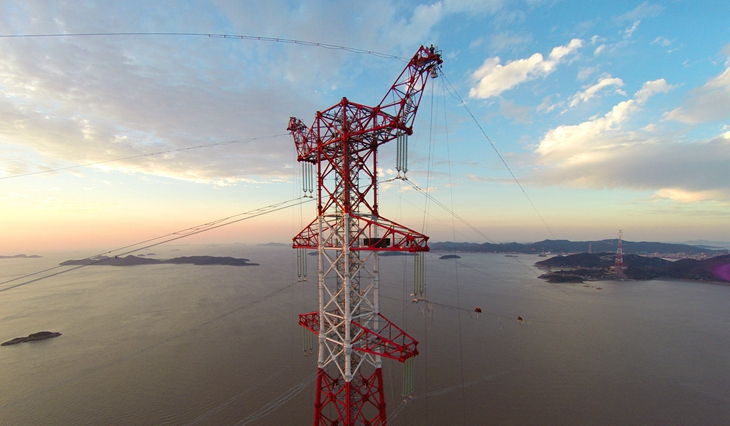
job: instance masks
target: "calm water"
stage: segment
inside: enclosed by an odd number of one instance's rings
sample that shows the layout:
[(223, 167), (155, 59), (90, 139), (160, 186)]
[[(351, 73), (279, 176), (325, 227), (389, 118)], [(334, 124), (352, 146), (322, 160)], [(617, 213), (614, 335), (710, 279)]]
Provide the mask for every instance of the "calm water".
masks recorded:
[[(381, 258), (382, 312), (421, 342), (416, 363), (416, 390), (406, 404), (401, 396), (402, 366), (390, 360), (384, 363), (385, 391), (392, 425), (728, 425), (730, 416), (730, 286), (666, 281), (592, 283), (587, 287), (577, 284), (548, 284), (536, 278), (539, 273), (532, 265), (538, 257), (466, 254), (456, 262), (427, 253), (428, 303), (410, 303), (412, 259), (403, 257)], [(60, 338), (0, 348), (0, 425), (311, 425), (316, 356), (303, 356), (297, 314), (316, 309), (316, 282), (296, 283), (293, 249), (240, 246), (165, 246), (152, 249), (160, 258), (203, 254), (249, 258), (261, 266), (241, 267), (176, 265), (124, 267), (89, 267), (0, 293), (0, 341), (42, 330), (63, 332)], [(42, 259), (0, 259), (0, 281), (48, 267), (85, 253), (48, 255)], [(310, 279), (315, 275), (314, 258), (310, 257)], [(484, 311), (480, 318), (472, 311), (478, 306)]]

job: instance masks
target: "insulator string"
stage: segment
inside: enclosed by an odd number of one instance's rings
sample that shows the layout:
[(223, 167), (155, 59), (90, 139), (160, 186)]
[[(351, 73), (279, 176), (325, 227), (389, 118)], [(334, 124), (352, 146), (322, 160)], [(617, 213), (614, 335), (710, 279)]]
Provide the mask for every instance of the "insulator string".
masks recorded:
[(398, 177), (405, 177), (408, 170), (408, 134), (400, 132), (397, 137), (396, 160), (396, 169), (398, 173)]
[(297, 274), (298, 282), (307, 281), (307, 253), (305, 249), (296, 249), (297, 263)]
[(419, 252), (414, 254), (414, 273), (413, 296), (417, 299), (423, 298), (425, 290), (425, 258), (423, 252)]
[(414, 358), (412, 357), (404, 361), (403, 366), (403, 385), (402, 396), (406, 397), (410, 395), (414, 392)]

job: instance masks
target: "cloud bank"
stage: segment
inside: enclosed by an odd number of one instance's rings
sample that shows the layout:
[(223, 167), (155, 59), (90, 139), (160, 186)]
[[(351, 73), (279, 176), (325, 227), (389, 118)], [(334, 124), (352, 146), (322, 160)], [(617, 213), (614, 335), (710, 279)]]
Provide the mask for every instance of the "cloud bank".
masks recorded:
[[(135, 37), (89, 37), (2, 39), (0, 63), (0, 143), (33, 148), (47, 167), (89, 163), (211, 143), (278, 135), (274, 138), (201, 150), (108, 163), (103, 168), (202, 182), (224, 184), (242, 181), (274, 181), (284, 178), (285, 166), (293, 166), (291, 139), (285, 134), (289, 116), (298, 116), (309, 125), (316, 111), (330, 106), (348, 92), (373, 87), (373, 99), (353, 99), (365, 103), (379, 100), (391, 81), (382, 75), (397, 76), (401, 63), (311, 47), (220, 38), (139, 36)], [(262, 3), (220, 2), (192, 2), (184, 8), (133, 0), (104, 7), (94, 4), (30, 2), (7, 4), (0, 9), (7, 16), (30, 16), (34, 19), (7, 19), (0, 23), (0, 34), (127, 32), (176, 32), (184, 29), (202, 33), (246, 34), (317, 41), (337, 40), (337, 44), (357, 47), (388, 46), (387, 52), (408, 57), (445, 17), (456, 14), (492, 14), (504, 7), (502, 1), (445, 0), (408, 9), (383, 0), (358, 4), (356, 8), (333, 7), (331, 2), (306, 1), (295, 4), (281, 0)], [(38, 167), (0, 160), (0, 172), (37, 171)]]
[(621, 78), (614, 78), (607, 76), (600, 79), (598, 83), (588, 87), (583, 91), (576, 93), (572, 98), (569, 104), (570, 107), (574, 107), (583, 102), (586, 102), (597, 96), (599, 92), (612, 86), (617, 87), (613, 92), (626, 96), (626, 93), (619, 88), (625, 85)]
[(665, 118), (689, 124), (697, 124), (730, 119), (730, 59), (726, 64), (726, 69), (718, 75), (712, 78), (704, 85), (691, 91), (688, 99), (684, 105), (673, 110), (668, 113)]
[(537, 52), (528, 58), (515, 60), (502, 65), (499, 57), (487, 58), (482, 65), (470, 75), (475, 84), (469, 91), (470, 98), (485, 99), (498, 96), (503, 92), (513, 88), (522, 83), (549, 75), (555, 71), (557, 67), (565, 58), (579, 49), (584, 44), (583, 40), (573, 39), (566, 45), (553, 48), (547, 59)]
[(625, 188), (655, 191), (657, 196), (681, 202), (709, 201), (730, 202), (730, 168), (726, 166), (730, 161), (730, 131), (709, 140), (685, 142), (667, 133), (659, 133), (653, 125), (636, 131), (631, 118), (639, 113), (651, 97), (673, 89), (664, 79), (648, 82), (628, 100), (619, 103), (603, 116), (574, 125), (562, 125), (550, 130), (544, 135), (535, 151), (537, 162), (542, 168), (533, 178), (535, 182), (591, 188)]

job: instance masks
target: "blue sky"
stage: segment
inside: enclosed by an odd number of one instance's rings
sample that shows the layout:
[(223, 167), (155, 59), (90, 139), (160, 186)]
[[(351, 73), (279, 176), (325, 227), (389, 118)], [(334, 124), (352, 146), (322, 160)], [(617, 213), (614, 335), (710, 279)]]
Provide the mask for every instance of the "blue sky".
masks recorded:
[[(428, 234), (435, 240), (523, 242), (553, 238), (577, 240), (613, 238), (621, 228), (627, 240), (680, 241), (697, 240), (730, 241), (730, 9), (728, 2), (658, 1), (654, 2), (492, 1), (376, 2), (238, 2), (230, 1), (122, 2), (0, 1), (1, 35), (131, 32), (211, 33), (281, 38), (339, 45), (410, 58), (421, 44), (436, 44), (444, 55), (443, 77), (429, 81), (410, 143), (408, 178), (481, 231), (480, 236), (400, 181), (381, 186), (382, 215)], [(290, 115), (311, 123), (316, 113), (343, 98), (370, 105), (377, 104), (406, 64), (397, 59), (297, 44), (197, 36), (147, 36), (124, 36), (0, 38), (0, 179), (0, 251), (98, 247), (115, 247), (296, 197), (300, 186), (293, 144), (285, 129)], [(209, 243), (287, 241), (316, 214), (312, 205), (276, 213), (202, 235), (191, 241)], [(394, 175), (395, 146), (381, 148), (381, 175), (384, 181)], [(135, 156), (92, 166), (20, 177), (11, 176)], [(238, 142), (184, 151), (180, 149), (229, 141)], [(492, 143), (523, 187), (518, 187)]]

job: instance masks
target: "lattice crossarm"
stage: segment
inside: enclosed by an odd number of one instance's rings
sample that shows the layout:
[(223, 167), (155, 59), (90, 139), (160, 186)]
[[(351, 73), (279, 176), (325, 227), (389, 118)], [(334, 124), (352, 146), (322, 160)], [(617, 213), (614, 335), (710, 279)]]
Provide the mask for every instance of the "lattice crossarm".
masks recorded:
[(295, 249), (317, 249), (319, 245), (319, 236), (317, 230), (317, 224), (316, 226), (317, 219), (315, 219), (296, 236), (292, 240), (293, 242), (292, 247)]
[(353, 340), (353, 350), (380, 356), (402, 362), (411, 357), (416, 356), (418, 352), (417, 348), (418, 342), (409, 335), (386, 318), (379, 314), (380, 319), (385, 322), (385, 326), (379, 331), (369, 329), (358, 323), (353, 321), (352, 323), (358, 330)]
[(361, 222), (357, 237), (360, 238), (361, 244), (351, 249), (354, 250), (400, 251), (414, 252), (429, 251), (430, 249), (427, 244), (428, 237), (416, 231), (410, 229), (384, 218), (378, 218), (377, 221), (363, 216), (351, 215), (356, 218)]
[(411, 126), (420, 102), (427, 78), (437, 75), (438, 69), (443, 62), (440, 53), (432, 46), (428, 48), (421, 46), (383, 99), (379, 105), (380, 109), (401, 121), (401, 125), (409, 135), (412, 131)]
[(294, 140), (298, 156), (298, 161), (302, 162), (304, 161), (312, 163), (316, 163), (316, 140), (311, 131), (301, 120), (295, 117), (291, 117), (287, 129), (291, 134)]
[(311, 331), (316, 334), (320, 333), (319, 332), (319, 311), (308, 312), (310, 313), (299, 314), (299, 320), (298, 324), (303, 327)]

